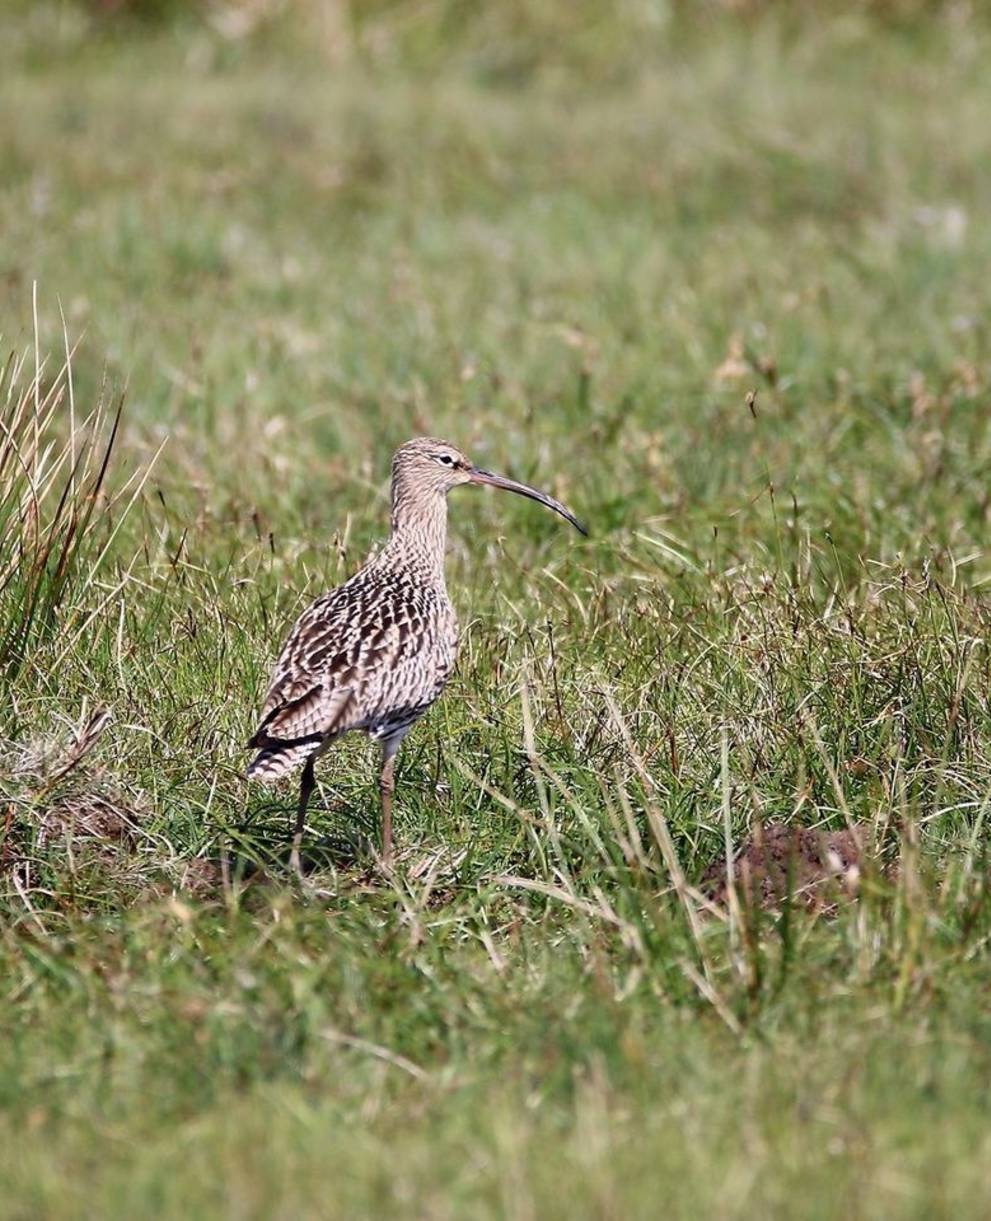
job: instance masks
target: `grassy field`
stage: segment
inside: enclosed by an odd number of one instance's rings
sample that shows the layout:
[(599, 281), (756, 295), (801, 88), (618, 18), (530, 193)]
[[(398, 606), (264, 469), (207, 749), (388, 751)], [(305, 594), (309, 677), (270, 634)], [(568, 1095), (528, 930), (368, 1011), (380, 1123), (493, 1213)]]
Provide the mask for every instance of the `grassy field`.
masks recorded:
[[(0, 852), (0, 1218), (630, 1217), (986, 1217), (991, 1206), (991, 908), (989, 901), (991, 381), (991, 26), (961, 5), (926, 16), (716, 11), (693, 22), (660, 6), (535, 3), (483, 8), (446, 4), (227, 10), (142, 21), (60, 5), (9, 5), (0, 42), (0, 321), (7, 369), (0, 380), (0, 622), (3, 674)], [(465, 627), (458, 676), (400, 756), (395, 878), (375, 869), (375, 759), (358, 739), (326, 757), (308, 831), (306, 884), (294, 885), (286, 860), (294, 793), (248, 787), (244, 745), (280, 638), (308, 598), (352, 572), (387, 526), (387, 462), (396, 443), (424, 431), (453, 439), (485, 465), (547, 487), (591, 524), (588, 541), (528, 502), (470, 489), (452, 495), (449, 586)], [(871, 828), (858, 896), (837, 913), (704, 906), (702, 875), (762, 822), (840, 829), (852, 821)]]

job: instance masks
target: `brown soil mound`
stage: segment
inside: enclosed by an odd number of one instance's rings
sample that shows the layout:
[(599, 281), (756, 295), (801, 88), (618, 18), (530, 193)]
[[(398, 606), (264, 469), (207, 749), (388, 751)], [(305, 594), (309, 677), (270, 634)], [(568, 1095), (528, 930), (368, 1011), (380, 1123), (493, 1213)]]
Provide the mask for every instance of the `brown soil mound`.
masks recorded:
[(139, 828), (140, 817), (137, 812), (115, 799), (98, 793), (83, 793), (63, 795), (41, 816), (38, 829), (38, 848), (42, 847), (48, 840), (69, 834), (74, 838), (82, 837), (108, 841), (131, 842), (136, 838)]
[[(771, 909), (780, 907), (787, 899), (812, 911), (833, 911), (840, 900), (852, 898), (859, 889), (864, 857), (872, 842), (872, 829), (866, 824), (857, 824), (850, 829), (828, 832), (780, 823), (771, 823), (757, 828), (732, 860), (732, 875), (740, 901), (746, 905)], [(728, 882), (725, 861), (713, 862), (703, 877), (700, 889), (710, 900), (723, 905), (727, 902)]]

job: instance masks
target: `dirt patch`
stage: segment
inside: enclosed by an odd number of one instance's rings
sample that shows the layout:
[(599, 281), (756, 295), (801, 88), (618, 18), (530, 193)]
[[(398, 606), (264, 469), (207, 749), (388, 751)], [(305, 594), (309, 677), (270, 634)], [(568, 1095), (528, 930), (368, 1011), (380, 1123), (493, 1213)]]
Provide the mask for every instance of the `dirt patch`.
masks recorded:
[[(837, 904), (858, 894), (865, 868), (880, 869), (872, 852), (873, 830), (868, 824), (856, 824), (848, 829), (830, 832), (780, 823), (771, 823), (756, 829), (732, 860), (732, 879), (742, 903), (767, 909), (779, 908), (788, 900), (809, 910), (827, 914), (836, 910)], [(725, 861), (713, 862), (702, 878), (700, 890), (714, 902), (724, 906), (727, 902), (729, 883)]]
[(139, 831), (139, 815), (132, 809), (112, 797), (94, 792), (83, 792), (61, 796), (41, 814), (38, 823), (37, 847), (41, 848), (50, 840), (67, 836), (74, 840), (81, 838), (121, 843), (134, 843)]

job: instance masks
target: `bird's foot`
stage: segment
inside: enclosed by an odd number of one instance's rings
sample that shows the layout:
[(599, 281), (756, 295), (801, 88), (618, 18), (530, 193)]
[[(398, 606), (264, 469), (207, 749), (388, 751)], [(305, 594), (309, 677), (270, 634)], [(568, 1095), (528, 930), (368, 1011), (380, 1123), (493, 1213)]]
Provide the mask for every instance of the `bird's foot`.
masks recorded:
[(290, 857), (290, 868), (299, 880), (303, 881), (304, 877), (300, 852), (301, 841), (302, 837), (300, 832), (293, 836), (292, 847)]

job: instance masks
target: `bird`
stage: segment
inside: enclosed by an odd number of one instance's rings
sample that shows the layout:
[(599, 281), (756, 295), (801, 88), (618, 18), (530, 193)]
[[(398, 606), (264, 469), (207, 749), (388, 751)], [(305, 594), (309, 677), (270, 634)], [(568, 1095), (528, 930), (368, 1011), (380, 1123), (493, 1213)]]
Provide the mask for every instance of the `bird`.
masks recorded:
[(309, 800), (316, 785), (314, 763), (341, 735), (360, 730), (380, 746), (381, 862), (387, 869), (391, 864), (395, 757), (405, 736), (440, 696), (455, 667), (458, 643), (458, 621), (446, 588), (444, 566), (446, 546), (448, 493), (462, 484), (489, 485), (529, 498), (556, 512), (585, 536), (588, 530), (565, 505), (535, 487), (478, 467), (450, 441), (418, 436), (401, 445), (393, 457), (391, 471), (391, 529), (388, 538), (349, 580), (316, 598), (296, 620), (277, 658), (256, 731), (246, 745), (257, 752), (246, 771), (249, 778), (272, 784), (302, 765), (290, 866), (301, 875), (300, 850)]

